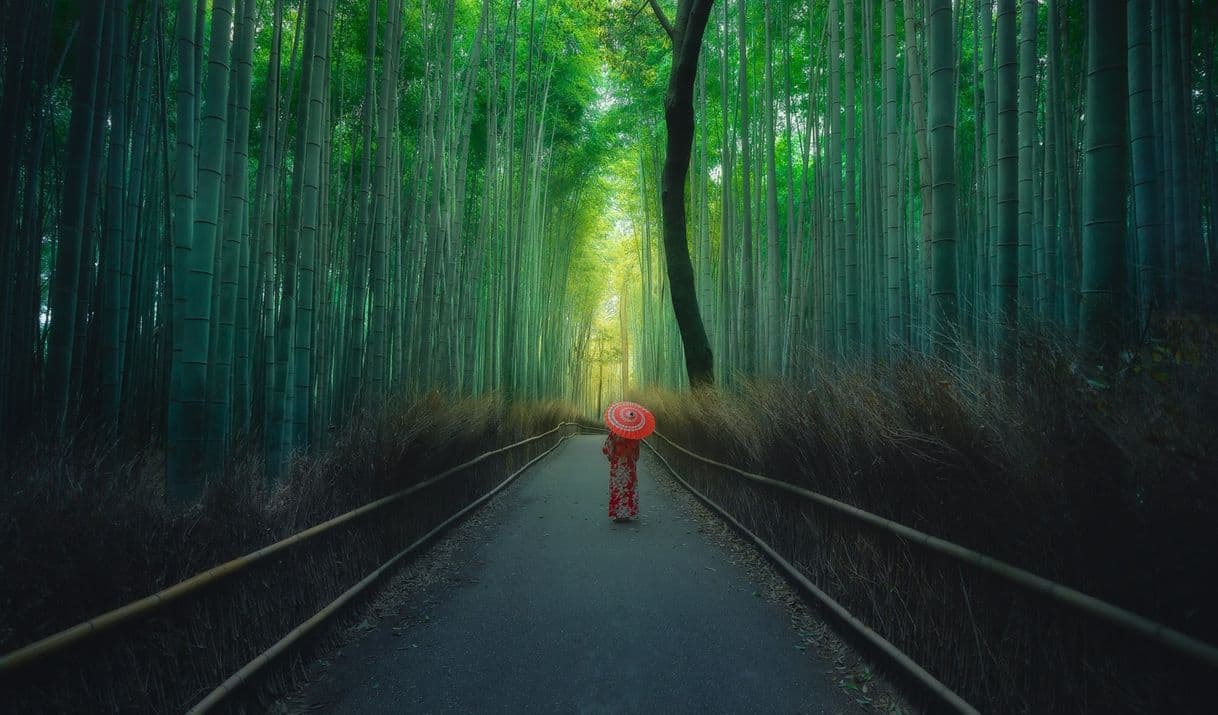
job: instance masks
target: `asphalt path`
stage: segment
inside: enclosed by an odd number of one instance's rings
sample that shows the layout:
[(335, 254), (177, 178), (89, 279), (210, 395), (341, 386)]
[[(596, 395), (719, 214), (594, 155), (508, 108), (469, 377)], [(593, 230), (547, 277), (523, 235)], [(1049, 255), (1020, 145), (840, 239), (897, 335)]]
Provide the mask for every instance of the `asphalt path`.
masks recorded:
[(656, 484), (651, 459), (640, 464), (640, 519), (616, 524), (607, 518), (607, 462), (600, 452), (601, 436), (571, 438), (497, 499), (499, 519), (459, 552), (458, 576), (427, 605), (426, 613), (397, 627), (382, 625), (332, 658), (325, 676), (305, 693), (311, 709), (337, 713), (845, 713), (858, 711), (825, 674), (830, 666), (802, 646), (782, 606), (761, 599), (745, 570), (729, 562), (727, 552), (700, 535), (694, 519)]

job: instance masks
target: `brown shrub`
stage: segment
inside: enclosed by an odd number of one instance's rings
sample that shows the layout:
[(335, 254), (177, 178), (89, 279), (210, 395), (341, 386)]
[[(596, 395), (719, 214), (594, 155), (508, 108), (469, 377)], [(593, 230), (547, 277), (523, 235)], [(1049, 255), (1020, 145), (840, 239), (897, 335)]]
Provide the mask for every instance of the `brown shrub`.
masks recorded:
[[(655, 391), (634, 396), (654, 410), (662, 433), (708, 457), (809, 488), (920, 530), (956, 542), (1110, 601), (1212, 643), (1218, 641), (1218, 560), (1218, 533), (1209, 526), (1218, 510), (1218, 413), (1218, 373), (1197, 356), (1217, 354), (1199, 348), (1177, 354), (1159, 346), (1125, 356), (1117, 372), (1085, 374), (1055, 340), (1027, 338), (1018, 377), (1003, 380), (973, 356), (961, 368), (914, 357), (859, 369), (820, 359), (816, 372), (797, 381), (750, 381), (733, 390), (685, 394)], [(1199, 666), (1115, 629), (1056, 607), (1007, 584), (815, 507), (683, 456), (656, 443), (686, 477), (804, 569), (810, 578), (982, 710), (997, 712), (1191, 712), (1200, 710)]]
[[(574, 414), (562, 403), (507, 405), (493, 396), (453, 401), (433, 394), (411, 405), (353, 417), (322, 452), (294, 457), (278, 484), (266, 485), (260, 460), (248, 454), (237, 459), (198, 504), (182, 509), (164, 504), (162, 454), (152, 449), (122, 461), (105, 439), (35, 443), (0, 476), (6, 495), (0, 506), (0, 652), (6, 652), (178, 582), (187, 577), (422, 480), (481, 453), (545, 431)], [(385, 560), (501, 480), (508, 472), (555, 443), (557, 435), (485, 461), (407, 499), (319, 537), (168, 606), (153, 616), (123, 626), (25, 669), (0, 685), (0, 701), (15, 712), (112, 711), (183, 711), (231, 674)], [(244, 693), (246, 699), (287, 686), (308, 648), (284, 657), (260, 684), (269, 690)]]

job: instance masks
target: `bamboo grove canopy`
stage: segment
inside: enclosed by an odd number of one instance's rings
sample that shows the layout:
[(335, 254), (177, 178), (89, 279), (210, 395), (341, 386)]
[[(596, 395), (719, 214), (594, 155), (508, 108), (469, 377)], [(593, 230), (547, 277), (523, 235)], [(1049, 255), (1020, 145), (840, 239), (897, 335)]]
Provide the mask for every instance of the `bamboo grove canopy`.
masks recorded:
[[(665, 93), (673, 46), (657, 16), (678, 17), (676, 0), (220, 0), (48, 2), (0, 0), (0, 236), (0, 432), (8, 450), (31, 432), (60, 434), (98, 423), (125, 435), (164, 435), (171, 495), (190, 500), (241, 440), (260, 446), (272, 476), (292, 451), (317, 446), (354, 411), (425, 393), (568, 399), (594, 414), (632, 387), (687, 384), (661, 233)], [(1040, 330), (1086, 346), (1102, 362), (1170, 317), (1212, 315), (1218, 206), (1218, 116), (1214, 88), (1218, 5), (1202, 0), (930, 0), (717, 0), (712, 4), (693, 87), (694, 131), (685, 202), (694, 289), (719, 380), (807, 373), (820, 359), (883, 360), (896, 355), (973, 351), (1000, 371), (1019, 363), (1019, 335)]]

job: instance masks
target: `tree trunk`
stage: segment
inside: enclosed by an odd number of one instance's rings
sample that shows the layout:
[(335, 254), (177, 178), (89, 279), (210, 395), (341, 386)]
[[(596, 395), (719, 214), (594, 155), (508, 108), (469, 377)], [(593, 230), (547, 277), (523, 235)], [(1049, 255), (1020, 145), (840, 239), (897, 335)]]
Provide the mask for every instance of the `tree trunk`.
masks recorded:
[(310, 65), (306, 110), (303, 126), (305, 132), (304, 155), (296, 160), (304, 163), (301, 184), (298, 300), (296, 306), (296, 337), (293, 354), (295, 380), (294, 389), (292, 424), (294, 447), (308, 446), (313, 418), (313, 367), (316, 305), (315, 300), (318, 243), (322, 227), (320, 219), (322, 143), (323, 133), (329, 126), (324, 109), (326, 102), (325, 86), (329, 73), (328, 37), (332, 23), (331, 0), (314, 0), (311, 11), (314, 15), (315, 34), (312, 54), (305, 59)]
[(180, 333), (184, 327), (186, 311), (186, 289), (193, 246), (196, 166), (195, 146), (197, 83), (195, 34), (192, 22), (195, 8), (193, 0), (179, 0), (176, 23), (179, 66), (177, 96), (177, 136), (176, 169), (174, 176), (174, 237), (172, 269), (172, 365), (170, 381), (170, 401), (167, 419), (169, 449), (166, 465), (167, 492), (185, 500), (197, 495), (200, 485), (190, 472), (198, 467), (200, 449), (193, 443), (203, 438), (202, 425), (196, 425), (197, 432), (191, 436), (190, 410), (185, 394), (178, 386), (183, 367), (184, 345)]
[(1088, 10), (1088, 62), (1084, 148), (1083, 221), (1083, 268), (1081, 290), (1080, 326), (1083, 343), (1101, 362), (1113, 359), (1121, 345), (1124, 331), (1126, 236), (1125, 199), (1128, 188), (1126, 151), (1128, 138), (1126, 115), (1128, 96), (1126, 76), (1126, 3), (1107, 0), (1090, 0)]
[(1018, 255), (1019, 233), (1018, 218), (1017, 83), (1015, 0), (998, 0), (996, 37), (998, 162), (997, 198), (998, 230), (996, 243), (997, 267), (995, 278), (997, 309), (995, 316), (999, 323), (999, 360), (1005, 371), (1013, 366), (1015, 354), (1015, 330), (1018, 318)]
[(1152, 314), (1160, 308), (1163, 296), (1162, 276), (1163, 264), (1162, 198), (1156, 148), (1158, 140), (1154, 126), (1152, 96), (1149, 0), (1129, 0), (1127, 7), (1129, 106), (1129, 122), (1136, 229), (1137, 233), (1139, 322), (1145, 329)]
[(667, 140), (661, 191), (664, 243), (673, 309), (679, 328), (685, 353), (686, 370), (691, 387), (707, 386), (714, 383), (713, 358), (699, 312), (686, 235), (685, 186), (694, 132), (693, 89), (702, 42), (713, 0), (680, 0), (672, 33), (673, 59), (665, 101)]
[(853, 0), (845, 0), (843, 24), (845, 61), (845, 94), (843, 100), (845, 112), (844, 205), (844, 230), (846, 282), (845, 291), (845, 339), (843, 347), (849, 355), (858, 349), (860, 337), (860, 324), (859, 216), (856, 185), (858, 164), (855, 66), (856, 62), (855, 33), (855, 16)]
[(898, 78), (897, 73), (896, 0), (886, 0), (883, 17), (884, 99), (885, 153), (885, 240), (887, 268), (886, 280), (887, 312), (887, 341), (890, 346), (903, 343), (905, 334), (900, 297), (900, 284), (903, 277), (900, 271), (900, 196), (899, 147), (897, 117), (897, 96)]
[(940, 356), (949, 355), (957, 336), (958, 308), (956, 271), (957, 259), (957, 240), (954, 93), (956, 77), (956, 65), (953, 51), (952, 0), (932, 0), (928, 37), (930, 62), (929, 113), (931, 172), (933, 190), (932, 237), (932, 283), (931, 287), (932, 315), (932, 340)]
[(1036, 52), (1037, 0), (1023, 0), (1019, 43), (1020, 51), (1019, 71), (1018, 122), (1019, 149), (1018, 160), (1018, 276), (1017, 280), (1018, 320), (1021, 326), (1027, 327), (1034, 312), (1033, 218), (1034, 214), (1034, 162), (1033, 157), (1036, 140), (1036, 125), (1037, 87), (1036, 68), (1039, 60)]
[(738, 77), (740, 123), (739, 127), (741, 151), (741, 181), (740, 204), (742, 227), (740, 268), (741, 288), (738, 298), (739, 354), (738, 368), (747, 375), (754, 375), (757, 369), (757, 356), (758, 292), (756, 288), (754, 259), (752, 197), (750, 179), (752, 174), (751, 147), (750, 101), (748, 79), (747, 39), (746, 30), (747, 6), (745, 0), (740, 0), (738, 7), (737, 35), (740, 55)]
[(826, 248), (826, 321), (830, 328), (827, 343), (840, 356), (845, 349), (845, 262), (845, 223), (846, 201), (844, 195), (842, 156), (842, 96), (840, 70), (839, 0), (830, 0), (827, 12), (829, 39), (829, 62), (828, 115), (829, 137), (826, 167), (829, 173), (829, 189), (832, 197), (829, 203), (829, 238)]
[(732, 282), (732, 235), (734, 224), (733, 209), (734, 205), (733, 186), (734, 147), (729, 129), (729, 115), (728, 46), (730, 35), (728, 24), (728, 1), (724, 0), (722, 7), (720, 70), (720, 110), (723, 121), (720, 160), (723, 171), (721, 182), (722, 191), (720, 199), (721, 223), (719, 253), (719, 303), (714, 314), (717, 319), (716, 332), (721, 384), (729, 384), (731, 369), (736, 367), (735, 359), (729, 347), (738, 344), (733, 338), (738, 334), (739, 324), (731, 317), (738, 314), (735, 302), (737, 294)]
[[(921, 271), (926, 280), (918, 281), (916, 275), (910, 274), (910, 280), (914, 282), (909, 294), (919, 296), (912, 301), (918, 308), (914, 313), (914, 320), (919, 322), (921, 332), (917, 341), (923, 344), (929, 332), (927, 321), (928, 309), (924, 304), (930, 289), (932, 262), (931, 246), (932, 230), (933, 185), (927, 128), (928, 117), (923, 88), (923, 73), (915, 28), (916, 16), (913, 0), (904, 0), (905, 19), (905, 49), (907, 73), (909, 82), (909, 104), (914, 126), (919, 186), (921, 202), (921, 219), (919, 224), (920, 250), (922, 261)], [(920, 288), (917, 293), (913, 292), (912, 287)]]
[(766, 227), (767, 233), (766, 266), (767, 299), (765, 308), (766, 346), (764, 368), (768, 374), (776, 374), (780, 369), (779, 353), (781, 342), (780, 332), (782, 325), (781, 315), (782, 293), (780, 278), (780, 261), (778, 227), (777, 184), (773, 79), (772, 24), (771, 0), (765, 0), (765, 88), (766, 194)]
[(217, 0), (212, 6), (210, 48), (199, 139), (200, 145), (193, 234), (188, 273), (183, 286), (184, 300), (181, 330), (174, 330), (174, 339), (180, 341), (181, 351), (176, 389), (181, 407), (177, 429), (171, 429), (170, 459), (180, 466), (173, 496), (180, 501), (194, 501), (204, 486), (205, 472), (218, 467), (222, 451), (218, 435), (208, 429), (208, 381), (212, 328), (215, 317), (212, 312), (215, 277), (216, 245), (221, 208), (224, 150), (227, 122), (233, 16), (232, 0)]
[[(253, 0), (243, 0), (239, 8), (241, 12), (235, 34), (236, 44), (233, 51), (235, 115), (232, 120), (234, 126), (231, 174), (222, 237), (219, 313), (215, 355), (209, 380), (211, 441), (221, 456), (227, 453), (232, 424), (233, 378), (232, 369), (235, 355), (238, 290), (247, 211), (247, 192), (249, 109), (251, 89), (254, 30), (254, 14), (251, 6)], [(248, 397), (241, 395), (237, 398), (243, 405)]]
[(109, 110), (110, 138), (106, 185), (106, 228), (101, 247), (101, 257), (104, 273), (101, 279), (102, 293), (98, 314), (101, 325), (102, 370), (101, 395), (102, 414), (112, 429), (117, 427), (121, 399), (124, 356), (122, 350), (122, 304), (125, 201), (127, 162), (127, 99), (125, 95), (127, 71), (127, 29), (129, 24), (127, 0), (110, 0), (114, 36), (111, 81), (113, 88)]

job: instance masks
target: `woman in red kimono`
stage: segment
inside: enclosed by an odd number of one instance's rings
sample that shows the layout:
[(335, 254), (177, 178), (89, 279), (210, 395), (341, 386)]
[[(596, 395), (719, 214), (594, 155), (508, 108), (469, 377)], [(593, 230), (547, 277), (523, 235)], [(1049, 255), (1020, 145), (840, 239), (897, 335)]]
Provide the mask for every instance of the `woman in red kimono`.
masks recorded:
[(609, 458), (609, 497), (608, 514), (611, 519), (621, 522), (638, 516), (637, 474), (635, 465), (639, 455), (639, 440), (629, 439), (610, 433), (601, 450)]
[(616, 402), (608, 407), (605, 414), (605, 423), (610, 432), (601, 450), (609, 458), (609, 517), (616, 521), (624, 521), (638, 516), (638, 504), (636, 463), (638, 459), (640, 441), (651, 433), (655, 426), (654, 416), (645, 408), (633, 402)]

